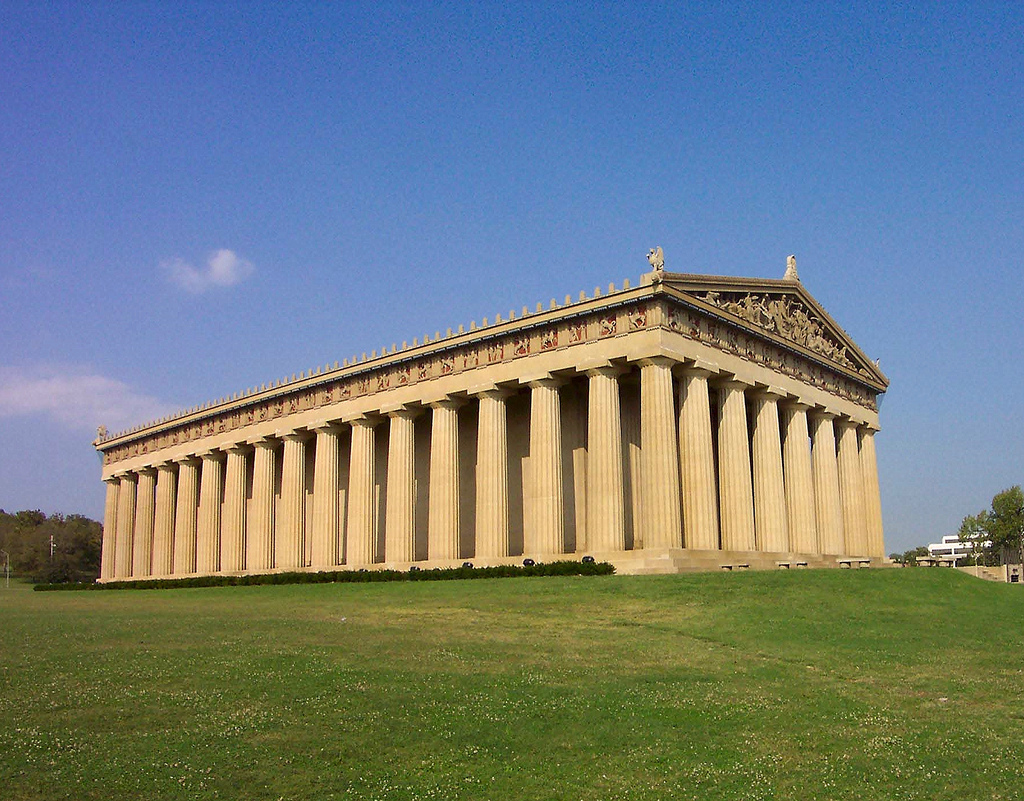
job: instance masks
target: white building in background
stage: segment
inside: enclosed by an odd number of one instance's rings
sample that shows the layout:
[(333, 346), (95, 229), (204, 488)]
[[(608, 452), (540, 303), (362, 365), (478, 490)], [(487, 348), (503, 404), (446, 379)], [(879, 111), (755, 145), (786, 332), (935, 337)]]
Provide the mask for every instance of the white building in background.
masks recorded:
[(991, 546), (991, 541), (986, 541), (979, 544), (972, 541), (961, 541), (958, 535), (949, 535), (942, 537), (941, 542), (927, 545), (930, 558), (940, 558), (944, 557), (956, 560), (961, 557), (972, 556), (975, 552)]

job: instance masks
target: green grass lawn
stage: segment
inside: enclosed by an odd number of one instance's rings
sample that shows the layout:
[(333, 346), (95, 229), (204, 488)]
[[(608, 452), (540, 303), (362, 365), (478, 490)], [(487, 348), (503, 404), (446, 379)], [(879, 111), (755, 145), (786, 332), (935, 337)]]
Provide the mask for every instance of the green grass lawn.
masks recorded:
[(423, 799), (983, 799), (1024, 798), (1024, 588), (979, 581), (951, 570), (815, 571), (644, 577), (548, 578), (402, 584), (298, 585), (85, 593), (34, 593), (23, 584), (0, 590), (0, 799)]

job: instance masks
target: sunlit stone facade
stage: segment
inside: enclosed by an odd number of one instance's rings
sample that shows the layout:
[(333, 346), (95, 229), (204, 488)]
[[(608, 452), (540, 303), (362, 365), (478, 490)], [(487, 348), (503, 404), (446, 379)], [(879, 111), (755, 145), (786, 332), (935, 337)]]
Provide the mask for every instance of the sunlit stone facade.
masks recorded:
[(783, 280), (728, 278), (652, 271), (639, 282), (512, 314), (294, 377), (96, 441), (103, 458), (106, 499), (101, 581), (283, 571), (486, 565), (592, 557), (615, 563), (620, 572), (869, 565), (885, 563), (874, 437), (878, 427), (877, 399), (888, 381), (803, 287), (792, 264)]

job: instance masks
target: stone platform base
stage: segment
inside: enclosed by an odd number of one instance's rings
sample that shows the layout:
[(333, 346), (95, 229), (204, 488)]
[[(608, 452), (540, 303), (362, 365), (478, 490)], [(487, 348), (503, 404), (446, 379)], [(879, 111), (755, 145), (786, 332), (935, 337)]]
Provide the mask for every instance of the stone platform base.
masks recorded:
[[(662, 548), (611, 552), (587, 552), (553, 555), (525, 555), (488, 559), (471, 557), (455, 560), (440, 560), (396, 563), (392, 562), (357, 566), (350, 569), (377, 570), (389, 569), (404, 572), (415, 566), (422, 570), (441, 569), (459, 567), (468, 562), (477, 567), (504, 565), (522, 565), (525, 559), (531, 558), (538, 563), (560, 561), (579, 561), (585, 556), (592, 556), (596, 562), (612, 562), (618, 575), (671, 574), (691, 572), (796, 569), (892, 567), (893, 563), (887, 558), (777, 552), (741, 552), (714, 550), (668, 549)], [(197, 573), (184, 575), (135, 577), (155, 580), (190, 577), (204, 575), (246, 575), (249, 571)], [(258, 571), (269, 574), (287, 572), (318, 572), (322, 568), (298, 567)], [(350, 568), (344, 565), (324, 569), (342, 571)], [(100, 579), (101, 583), (119, 579)]]

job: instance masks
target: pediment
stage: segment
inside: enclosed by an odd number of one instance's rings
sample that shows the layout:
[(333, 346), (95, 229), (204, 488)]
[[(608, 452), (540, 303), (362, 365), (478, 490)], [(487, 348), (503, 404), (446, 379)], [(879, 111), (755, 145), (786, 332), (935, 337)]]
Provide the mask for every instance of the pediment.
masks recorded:
[(751, 330), (778, 340), (838, 367), (844, 372), (853, 374), (884, 391), (889, 382), (876, 363), (870, 360), (842, 328), (807, 291), (799, 280), (726, 277), (663, 272), (663, 286), (696, 307), (704, 309)]

